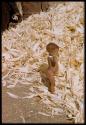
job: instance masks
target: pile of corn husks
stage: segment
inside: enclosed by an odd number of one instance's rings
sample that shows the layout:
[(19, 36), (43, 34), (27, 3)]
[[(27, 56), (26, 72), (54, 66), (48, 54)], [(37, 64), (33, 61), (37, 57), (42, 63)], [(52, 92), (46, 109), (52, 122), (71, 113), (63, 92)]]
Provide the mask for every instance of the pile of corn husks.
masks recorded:
[[(41, 100), (41, 102), (45, 103), (51, 110), (51, 115), (58, 115), (58, 113), (62, 113), (64, 111), (69, 119), (73, 118), (76, 124), (77, 123), (83, 123), (84, 121), (84, 3), (82, 2), (58, 2), (56, 6), (49, 9), (48, 12), (40, 12), (40, 14), (36, 14), (32, 15), (25, 20), (18, 24), (16, 28), (9, 28), (11, 29), (5, 31), (2, 35), (2, 80), (3, 86), (5, 86), (8, 88), (12, 89), (18, 86), (18, 87), (22, 85), (28, 85), (30, 91), (26, 96), (24, 95), (20, 97), (19, 95), (14, 95), (13, 93), (7, 92), (8, 93), (10, 97), (27, 99), (32, 98), (35, 96), (39, 96)], [(47, 63), (47, 60), (48, 54), (46, 51), (46, 45), (51, 42), (52, 42), (56, 43), (60, 48), (59, 53), (59, 72), (58, 76), (55, 76), (56, 84), (56, 94), (51, 94), (41, 80), (41, 77), (38, 69), (42, 64)]]

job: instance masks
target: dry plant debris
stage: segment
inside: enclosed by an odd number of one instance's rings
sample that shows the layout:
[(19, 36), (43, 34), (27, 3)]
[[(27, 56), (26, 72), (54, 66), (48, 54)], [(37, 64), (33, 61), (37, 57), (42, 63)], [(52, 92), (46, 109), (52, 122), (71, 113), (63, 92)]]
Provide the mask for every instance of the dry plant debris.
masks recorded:
[[(7, 88), (13, 89), (14, 87), (23, 85), (29, 85), (30, 92), (26, 95), (19, 97), (19, 95), (14, 95), (13, 93), (7, 92), (11, 97), (16, 99), (21, 98), (23, 99), (28, 98), (26, 99), (32, 98), (35, 96), (39, 96), (40, 98), (40, 103), (45, 103), (51, 110), (50, 114), (48, 115), (58, 115), (59, 111), (61, 113), (64, 111), (70, 120), (72, 117), (76, 123), (83, 123), (84, 121), (84, 3), (82, 2), (58, 2), (58, 4), (54, 7), (50, 8), (48, 12), (40, 12), (40, 14), (35, 14), (28, 17), (28, 18), (17, 25), (16, 28), (10, 28), (4, 32), (3, 31), (2, 38), (2, 82), (3, 86), (7, 86)], [(60, 47), (59, 50), (59, 73), (57, 78), (57, 76), (55, 77), (56, 83), (56, 94), (52, 94), (49, 92), (47, 87), (41, 81), (40, 73), (39, 73), (38, 69), (43, 63), (47, 63), (47, 57), (48, 53), (46, 51), (46, 45), (51, 42), (55, 43)]]

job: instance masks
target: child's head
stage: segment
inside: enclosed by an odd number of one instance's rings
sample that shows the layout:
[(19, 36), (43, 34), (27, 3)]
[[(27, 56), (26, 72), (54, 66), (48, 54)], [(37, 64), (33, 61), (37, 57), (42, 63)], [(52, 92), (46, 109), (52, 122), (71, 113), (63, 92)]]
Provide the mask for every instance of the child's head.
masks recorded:
[(46, 50), (50, 53), (48, 54), (53, 56), (55, 55), (58, 55), (59, 47), (60, 46), (58, 46), (54, 43), (50, 43), (46, 46)]

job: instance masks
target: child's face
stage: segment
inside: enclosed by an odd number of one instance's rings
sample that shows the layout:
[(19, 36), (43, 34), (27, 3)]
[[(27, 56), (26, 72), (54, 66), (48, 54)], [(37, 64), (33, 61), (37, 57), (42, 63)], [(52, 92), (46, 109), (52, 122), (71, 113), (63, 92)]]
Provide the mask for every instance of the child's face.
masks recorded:
[(51, 56), (59, 56), (59, 54), (57, 50), (55, 50), (51, 53), (48, 54)]

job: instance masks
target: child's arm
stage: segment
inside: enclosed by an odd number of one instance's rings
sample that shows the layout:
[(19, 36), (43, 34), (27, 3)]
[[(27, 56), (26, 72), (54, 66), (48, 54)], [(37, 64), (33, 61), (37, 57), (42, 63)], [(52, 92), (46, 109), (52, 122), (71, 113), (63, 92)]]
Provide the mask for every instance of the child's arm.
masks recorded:
[(50, 68), (51, 67), (55, 66), (55, 62), (53, 56), (49, 56), (48, 59), (48, 63)]

